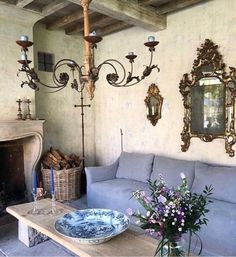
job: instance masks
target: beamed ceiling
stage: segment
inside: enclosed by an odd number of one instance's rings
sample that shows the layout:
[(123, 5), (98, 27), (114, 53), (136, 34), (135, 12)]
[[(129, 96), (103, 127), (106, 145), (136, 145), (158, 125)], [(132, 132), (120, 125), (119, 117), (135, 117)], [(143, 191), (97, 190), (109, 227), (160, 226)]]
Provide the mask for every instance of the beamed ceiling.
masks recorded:
[[(154, 32), (165, 29), (166, 27), (166, 16), (170, 13), (179, 11), (184, 8), (187, 8), (200, 3), (210, 1), (208, 0), (92, 0), (90, 4), (90, 15), (91, 31), (96, 30), (98, 34), (103, 36), (134, 26), (138, 26)], [(78, 33), (83, 33), (83, 21), (82, 8), (79, 0), (72, 0), (68, 1), (58, 0), (0, 0), (0, 3), (14, 5), (19, 8), (25, 9), (29, 11), (39, 13), (43, 18), (39, 21), (45, 24), (48, 30), (64, 29), (65, 33), (70, 35)]]

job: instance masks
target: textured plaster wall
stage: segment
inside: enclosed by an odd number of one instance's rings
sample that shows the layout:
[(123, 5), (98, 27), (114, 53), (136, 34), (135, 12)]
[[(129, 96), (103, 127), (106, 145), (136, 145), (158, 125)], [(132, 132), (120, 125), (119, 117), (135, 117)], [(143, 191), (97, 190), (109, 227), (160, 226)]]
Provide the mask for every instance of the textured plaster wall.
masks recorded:
[[(137, 74), (141, 72), (148, 61), (148, 52), (143, 45), (149, 34), (154, 34), (158, 39), (160, 43), (156, 50), (155, 61), (161, 69), (160, 73), (153, 72), (150, 78), (136, 86), (128, 88), (112, 88), (105, 80), (105, 76), (100, 79), (95, 92), (96, 112), (95, 140), (96, 148), (96, 158), (97, 164), (108, 164), (115, 160), (120, 154), (120, 127), (124, 131), (124, 150), (146, 153), (153, 153), (182, 159), (199, 160), (213, 163), (228, 164), (236, 164), (236, 157), (230, 158), (225, 152), (223, 140), (215, 140), (210, 143), (205, 143), (198, 139), (192, 139), (189, 150), (185, 153), (181, 152), (180, 146), (182, 142), (180, 136), (183, 126), (183, 120), (184, 110), (181, 96), (179, 92), (179, 83), (183, 74), (191, 71), (193, 61), (196, 57), (196, 50), (206, 38), (212, 39), (218, 45), (227, 66), (236, 66), (236, 27), (235, 0), (214, 0), (181, 11), (168, 16), (168, 26), (166, 30), (155, 33), (151, 33), (139, 28), (133, 28), (105, 37), (98, 50), (96, 61), (100, 63), (107, 58), (115, 58), (121, 61), (127, 62), (124, 57), (128, 52), (133, 51), (138, 55), (136, 63)], [(162, 113), (162, 117), (154, 128), (146, 118), (146, 112), (144, 101), (148, 87), (152, 83), (157, 83), (161, 94), (164, 98)]]
[[(33, 117), (35, 112), (35, 95), (34, 91), (26, 87), (22, 89), (20, 86), (21, 80), (25, 80), (24, 74), (19, 76), (21, 77), (17, 77), (17, 72), (21, 65), (17, 61), (18, 57), (20, 60), (20, 47), (16, 44), (16, 40), (19, 39), (20, 35), (28, 35), (32, 40), (32, 29), (33, 25), (37, 19), (39, 19), (38, 15), (20, 10), (1, 3), (0, 6), (0, 47), (1, 51), (0, 56), (0, 120), (11, 120), (16, 119), (17, 115), (17, 111), (18, 107), (16, 101), (19, 96), (26, 99), (27, 95), (32, 101), (32, 105), (31, 106)], [(24, 103), (23, 108), (23, 113), (26, 114), (26, 106)], [(32, 51), (32, 47), (30, 50)]]
[[(81, 154), (81, 108), (74, 108), (74, 104), (80, 104), (80, 94), (71, 88), (69, 82), (68, 87), (59, 92), (53, 93), (45, 93), (51, 90), (43, 88), (36, 93), (36, 112), (38, 117), (46, 120), (44, 127), (44, 150), (47, 150), (51, 146), (57, 148), (66, 153), (72, 153)], [(82, 60), (83, 42), (81, 36), (67, 36), (63, 30), (51, 31), (45, 29), (44, 25), (37, 23), (34, 27), (34, 45), (35, 67), (37, 71), (37, 53), (40, 51), (55, 54), (55, 63), (59, 60), (65, 58), (70, 58), (82, 65)], [(85, 108), (85, 144), (86, 164), (90, 165), (94, 163), (94, 113), (93, 106), (90, 108)], [(53, 86), (52, 73), (39, 71), (38, 73), (42, 81), (49, 85)], [(85, 104), (90, 104), (90, 99), (89, 101), (85, 94)], [(65, 70), (70, 74), (69, 70), (66, 66)]]

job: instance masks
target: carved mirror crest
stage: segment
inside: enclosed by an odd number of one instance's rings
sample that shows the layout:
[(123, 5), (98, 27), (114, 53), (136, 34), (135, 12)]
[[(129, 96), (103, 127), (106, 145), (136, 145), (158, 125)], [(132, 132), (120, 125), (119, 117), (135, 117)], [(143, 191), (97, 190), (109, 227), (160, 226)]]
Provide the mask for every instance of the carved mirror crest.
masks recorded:
[(144, 101), (146, 105), (147, 115), (147, 119), (150, 120), (151, 123), (154, 127), (158, 121), (161, 117), (161, 110), (163, 101), (163, 97), (158, 93), (160, 93), (159, 89), (157, 85), (153, 83), (149, 87), (147, 93), (148, 94)]
[(210, 142), (216, 138), (221, 138), (225, 140), (225, 149), (231, 158), (234, 156), (235, 152), (232, 148), (236, 141), (235, 128), (235, 109), (236, 83), (236, 69), (232, 67), (229, 67), (229, 73), (226, 72), (226, 66), (223, 61), (222, 55), (218, 52), (218, 45), (214, 44), (211, 40), (207, 39), (197, 50), (197, 59), (195, 60), (190, 74), (184, 74), (179, 87), (182, 95), (185, 112), (183, 120), (184, 122), (184, 126), (181, 134), (181, 138), (184, 144), (181, 147), (181, 151), (186, 152), (190, 145), (190, 141), (192, 137), (198, 137), (205, 142)]

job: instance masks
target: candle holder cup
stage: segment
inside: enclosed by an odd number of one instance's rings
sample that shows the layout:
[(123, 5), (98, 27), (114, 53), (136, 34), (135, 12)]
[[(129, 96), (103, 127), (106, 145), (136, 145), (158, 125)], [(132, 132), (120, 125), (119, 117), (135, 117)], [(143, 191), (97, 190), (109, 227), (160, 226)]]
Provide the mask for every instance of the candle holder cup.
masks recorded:
[(31, 120), (32, 120), (30, 107), (31, 101), (32, 100), (28, 99), (24, 102), (27, 103), (27, 110), (26, 119)]
[(55, 193), (52, 193), (51, 204), (51, 210), (47, 213), (50, 215), (57, 215), (61, 213), (61, 210), (56, 206), (56, 202)]
[(22, 101), (23, 100), (19, 99), (16, 101), (18, 104), (18, 109), (17, 120), (23, 120), (23, 116), (21, 106)]
[(29, 210), (28, 213), (29, 214), (34, 215), (38, 215), (42, 213), (40, 209), (38, 209), (38, 204), (37, 197), (38, 197), (36, 192), (32, 192), (33, 196), (33, 209)]

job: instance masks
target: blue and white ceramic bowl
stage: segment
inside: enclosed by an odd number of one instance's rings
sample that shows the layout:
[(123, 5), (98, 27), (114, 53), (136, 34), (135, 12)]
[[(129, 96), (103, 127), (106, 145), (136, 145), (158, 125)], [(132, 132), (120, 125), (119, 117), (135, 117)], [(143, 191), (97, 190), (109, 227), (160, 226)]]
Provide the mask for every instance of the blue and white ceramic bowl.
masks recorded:
[(125, 215), (117, 211), (106, 209), (87, 209), (83, 210), (79, 210), (66, 214), (55, 222), (55, 227), (56, 231), (65, 236), (75, 239), (77, 242), (85, 244), (99, 244), (109, 240), (115, 236), (123, 232), (128, 228), (129, 224), (129, 218)]

